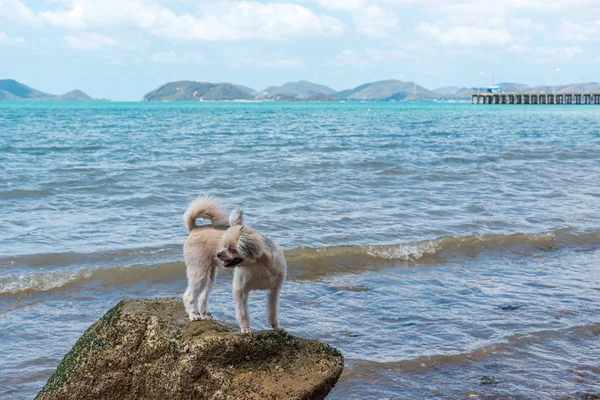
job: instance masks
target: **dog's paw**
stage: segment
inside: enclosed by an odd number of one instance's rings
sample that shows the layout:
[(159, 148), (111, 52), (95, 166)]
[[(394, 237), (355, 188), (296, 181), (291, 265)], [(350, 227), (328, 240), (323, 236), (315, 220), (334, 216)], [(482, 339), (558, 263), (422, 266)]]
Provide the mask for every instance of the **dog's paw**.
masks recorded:
[(249, 334), (253, 332), (252, 329), (253, 328), (248, 327), (246, 328), (241, 328), (241, 333), (244, 334)]
[(189, 317), (191, 321), (203, 321), (201, 320), (213, 321), (213, 317), (209, 314), (203, 315), (195, 313), (191, 314), (190, 313)]
[(209, 321), (213, 321), (214, 320), (211, 314), (209, 313), (205, 314), (207, 315), (202, 315), (201, 318), (203, 320)]
[(197, 321), (201, 320), (201, 315), (193, 313), (189, 314), (189, 319), (192, 321)]
[(284, 336), (288, 334), (288, 333), (284, 328), (278, 327), (273, 327), (274, 331), (282, 335), (284, 335)]

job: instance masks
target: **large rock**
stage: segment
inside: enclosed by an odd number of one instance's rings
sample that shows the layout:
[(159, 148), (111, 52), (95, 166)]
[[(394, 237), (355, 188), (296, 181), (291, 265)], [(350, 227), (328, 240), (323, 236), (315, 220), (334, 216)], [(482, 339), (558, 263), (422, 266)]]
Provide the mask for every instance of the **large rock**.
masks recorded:
[(243, 335), (222, 324), (205, 321), (189, 322), (180, 299), (138, 299), (122, 301), (88, 329), (65, 357), (38, 395), (37, 399), (280, 399), (323, 399), (335, 385), (343, 369), (343, 358), (339, 350), (314, 340), (301, 339), (290, 335), (283, 336), (271, 331)]

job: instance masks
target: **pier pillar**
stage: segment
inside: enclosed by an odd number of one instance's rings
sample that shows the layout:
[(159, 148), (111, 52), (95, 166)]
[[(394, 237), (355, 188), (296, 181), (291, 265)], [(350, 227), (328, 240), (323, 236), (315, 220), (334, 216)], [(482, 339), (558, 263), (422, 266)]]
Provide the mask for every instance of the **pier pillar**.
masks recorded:
[(473, 94), (471, 98), (471, 103), (474, 103), (476, 98), (478, 104), (516, 104), (539, 105), (546, 105), (550, 104), (561, 105), (600, 105), (600, 92), (598, 93), (554, 93), (550, 94), (546, 93), (495, 93)]

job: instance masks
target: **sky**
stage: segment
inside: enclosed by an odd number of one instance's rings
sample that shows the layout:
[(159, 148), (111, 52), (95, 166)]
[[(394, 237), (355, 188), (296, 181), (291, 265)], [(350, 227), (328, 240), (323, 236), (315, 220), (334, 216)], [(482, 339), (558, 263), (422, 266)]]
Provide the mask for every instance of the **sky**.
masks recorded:
[(169, 81), (190, 80), (244, 84), (260, 91), (269, 86), (303, 79), (327, 85), (337, 90), (348, 89), (367, 82), (386, 79), (413, 81), (430, 89), (446, 86), (488, 86), (493, 71), (497, 82), (514, 82), (534, 85), (600, 81), (600, 0), (263, 0), (0, 0), (0, 79), (15, 79), (45, 92), (60, 94), (78, 88), (92, 96), (120, 100), (138, 100), (146, 93)]

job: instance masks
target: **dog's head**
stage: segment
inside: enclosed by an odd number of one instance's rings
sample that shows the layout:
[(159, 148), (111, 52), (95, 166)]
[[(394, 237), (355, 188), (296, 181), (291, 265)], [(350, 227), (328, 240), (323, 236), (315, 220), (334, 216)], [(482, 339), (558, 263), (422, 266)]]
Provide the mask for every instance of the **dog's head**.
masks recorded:
[(253, 229), (243, 225), (243, 212), (240, 210), (234, 210), (231, 214), (229, 218), (230, 227), (223, 236), (223, 250), (217, 254), (218, 258), (224, 262), (224, 267), (233, 267), (245, 262), (253, 263), (264, 254), (264, 245), (261, 237)]

